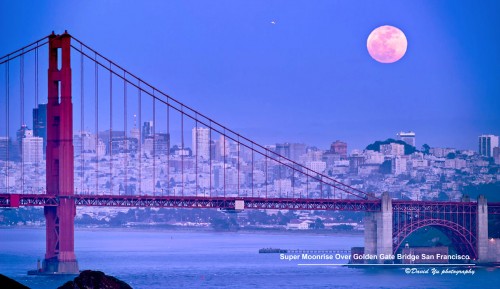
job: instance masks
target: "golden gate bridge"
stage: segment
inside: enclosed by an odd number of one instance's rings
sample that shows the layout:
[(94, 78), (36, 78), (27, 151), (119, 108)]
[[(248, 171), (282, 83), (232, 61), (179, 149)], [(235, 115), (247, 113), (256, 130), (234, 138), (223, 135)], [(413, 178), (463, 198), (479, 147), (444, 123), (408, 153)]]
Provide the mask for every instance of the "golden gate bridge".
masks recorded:
[[(222, 209), (226, 210), (263, 209), (356, 211), (365, 212), (365, 254), (392, 254), (399, 250), (405, 238), (420, 228), (431, 226), (438, 228), (449, 237), (458, 253), (469, 255), (476, 262), (498, 262), (499, 254), (488, 239), (488, 215), (500, 215), (500, 203), (489, 203), (482, 196), (475, 202), (465, 199), (460, 202), (408, 201), (394, 200), (386, 193), (364, 192), (358, 188), (343, 183), (253, 141), (164, 93), (66, 32), (60, 35), (51, 34), (0, 58), (4, 79), (1, 99), (5, 104), (4, 123), (0, 147), (0, 169), (3, 179), (0, 196), (0, 207), (42, 206), (46, 220), (46, 251), (41, 273), (76, 273), (79, 269), (74, 247), (74, 220), (77, 206), (192, 208)], [(40, 139), (33, 139), (33, 147), (21, 138), (21, 146), (16, 153), (11, 143), (11, 127), (20, 126), (22, 134), (26, 134), (25, 110), (30, 104), (36, 109), (32, 116), (45, 125), (42, 153)], [(137, 110), (140, 125), (149, 115), (152, 124), (141, 131), (136, 126), (137, 116), (134, 112), (134, 132), (128, 133), (129, 113)], [(47, 84), (46, 115), (38, 116), (41, 99), (39, 92), (40, 79)], [(47, 75), (40, 74), (39, 52), (48, 51)], [(192, 152), (186, 146), (186, 129), (192, 128)], [(95, 136), (91, 137), (84, 131), (93, 126)], [(174, 152), (170, 142), (175, 138), (179, 143)], [(80, 132), (74, 135), (75, 119), (79, 125)], [(163, 134), (155, 130), (161, 126), (165, 129)], [(75, 78), (80, 90), (74, 89)], [(15, 108), (19, 108), (20, 115), (16, 115)], [(35, 97), (25, 97), (29, 92)], [(33, 62), (30, 69), (26, 62)], [(79, 147), (75, 153), (75, 141)]]

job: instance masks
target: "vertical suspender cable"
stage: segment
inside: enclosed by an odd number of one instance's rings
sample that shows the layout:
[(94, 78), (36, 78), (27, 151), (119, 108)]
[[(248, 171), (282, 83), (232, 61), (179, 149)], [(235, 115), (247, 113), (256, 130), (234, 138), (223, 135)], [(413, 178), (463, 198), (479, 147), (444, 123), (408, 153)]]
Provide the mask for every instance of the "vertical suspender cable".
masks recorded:
[(265, 197), (267, 200), (268, 188), (268, 151), (266, 148), (265, 154), (266, 152), (265, 159)]
[(209, 134), (209, 147), (210, 145), (209, 154), (209, 179), (210, 177), (209, 184), (209, 192), (210, 198), (212, 195), (212, 126), (211, 121), (210, 119)]
[(94, 53), (94, 81), (95, 89), (94, 94), (95, 92), (94, 98), (95, 104), (94, 102), (95, 108), (94, 115), (95, 137), (95, 153), (96, 157), (95, 170), (95, 189), (94, 193), (97, 194), (99, 193), (99, 161), (100, 163), (99, 154), (99, 68), (95, 60), (96, 56)]
[(129, 150), (127, 134), (127, 86), (126, 77), (126, 73), (124, 70), (124, 76), (123, 74), (124, 80), (124, 110), (124, 132), (125, 152), (125, 165), (124, 163), (125, 170), (124, 175), (125, 173), (125, 182), (124, 180), (125, 185), (124, 189), (124, 193), (125, 195), (128, 191), (128, 158)]
[(156, 118), (156, 106), (155, 89), (153, 89), (153, 125), (152, 129), (153, 137), (153, 194), (154, 194), (156, 186), (156, 125), (157, 127)]
[(24, 54), (20, 56), (20, 95), (21, 107), (20, 105), (21, 113), (21, 128), (22, 130), (21, 143), (17, 145), (20, 146), (22, 154), (21, 157), (21, 190), (24, 195), (24, 187), (25, 183), (24, 176), (25, 178), (24, 170), (24, 166), (25, 160), (24, 156), (26, 152), (23, 153), (23, 144), (27, 128), (27, 125), (25, 128), (25, 124), (24, 105), (25, 107), (24, 98)]
[(305, 198), (306, 198), (309, 196), (307, 195), (309, 191), (309, 173), (307, 173), (306, 176), (306, 190), (305, 194), (306, 192)]
[(223, 186), (223, 190), (224, 198), (226, 195), (226, 132), (224, 128), (223, 143), (223, 151), (224, 155), (223, 160), (223, 173), (224, 179)]
[(109, 142), (109, 151), (110, 155), (109, 160), (109, 174), (110, 192), (111, 196), (113, 193), (113, 162), (112, 164), (113, 158), (113, 148), (112, 144), (113, 140), (113, 116), (112, 118), (113, 112), (113, 103), (112, 82), (112, 75), (113, 77), (112, 68), (112, 64), (110, 61), (109, 66), (110, 75), (109, 80), (109, 93), (110, 105), (109, 109), (110, 113)]
[(252, 143), (251, 153), (252, 155), (251, 154), (252, 162), (252, 168), (251, 179), (252, 177), (251, 181), (252, 197), (253, 199), (254, 193), (254, 154), (253, 141)]
[[(84, 56), (82, 52), (80, 55), (81, 57), (80, 62), (81, 69), (80, 73), (81, 79), (80, 78), (81, 84), (80, 98), (81, 104), (80, 103), (81, 107), (80, 115), (81, 113), (80, 131), (80, 135), (81, 149), (80, 154), (81, 158), (80, 163), (81, 161), (81, 167), (80, 172), (81, 170), (80, 183), (80, 193), (84, 191), (84, 187), (83, 187), (85, 175), (84, 168), (84, 142), (83, 138), (84, 122)], [(83, 51), (83, 47), (81, 43), (80, 46), (80, 50)]]
[(10, 189), (10, 167), (9, 169), (10, 163), (10, 109), (10, 93), (9, 89), (10, 81), (10, 62), (9, 57), (6, 63), (6, 115), (6, 122), (7, 142), (7, 146), (6, 163), (5, 161), (6, 167), (6, 193), (9, 193)]
[[(38, 123), (39, 116), (40, 112), (38, 107), (39, 103), (38, 87), (38, 42), (37, 42), (34, 55), (35, 55), (35, 100), (36, 116), (36, 122)], [(39, 160), (43, 159), (43, 150), (41, 154), (41, 158), (38, 154), (38, 150), (36, 150), (36, 156), (37, 160), (35, 170), (35, 186), (36, 186), (35, 190), (38, 194), (39, 190), (38, 192), (40, 186), (39, 181), (39, 170), (40, 162)], [(43, 145), (42, 143), (42, 147), (43, 149)]]
[(240, 144), (239, 135), (236, 137), (238, 138), (237, 147), (237, 181), (237, 189), (238, 197), (240, 194)]
[(99, 84), (98, 77), (98, 64), (96, 61), (96, 54), (94, 57), (95, 65), (95, 69), (94, 73), (95, 79), (95, 120), (94, 119), (95, 123), (94, 122), (95, 128), (95, 149), (96, 157), (95, 180), (95, 189), (94, 193), (97, 194), (99, 193), (99, 165), (100, 161), (99, 156), (99, 139), (100, 141), (99, 134), (99, 103), (98, 82)]
[(171, 143), (170, 128), (170, 107), (168, 103), (168, 97), (167, 99), (167, 132), (168, 142), (167, 161), (167, 194), (169, 193), (170, 185), (170, 173), (169, 175), (170, 169), (170, 147)]
[(139, 160), (139, 196), (142, 192), (142, 148), (143, 132), (141, 128), (142, 122), (142, 92), (140, 86), (141, 83), (139, 79), (138, 84), (138, 91), (139, 111), (139, 138), (138, 142)]
[(198, 189), (198, 160), (199, 154), (198, 141), (198, 127), (197, 114), (195, 114), (195, 156), (195, 193), (197, 197)]
[(278, 166), (279, 184), (279, 197), (281, 197), (282, 191), (282, 162), (280, 160), (281, 156), (279, 154), (278, 159), (278, 161), (276, 162)]
[(323, 196), (323, 179), (320, 175), (320, 183), (319, 181), (320, 187), (320, 197), (322, 200)]
[(183, 108), (181, 105), (181, 193), (183, 197), (184, 195), (184, 115)]

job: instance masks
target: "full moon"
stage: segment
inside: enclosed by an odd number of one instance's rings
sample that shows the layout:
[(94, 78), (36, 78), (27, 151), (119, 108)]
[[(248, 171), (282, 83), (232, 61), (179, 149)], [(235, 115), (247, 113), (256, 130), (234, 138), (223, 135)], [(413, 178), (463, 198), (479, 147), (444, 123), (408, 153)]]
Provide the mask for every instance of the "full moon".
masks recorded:
[(379, 62), (384, 63), (393, 63), (401, 59), (405, 55), (407, 48), (407, 40), (405, 34), (399, 29), (393, 26), (385, 25), (386, 26), (381, 26), (373, 30), (370, 34), (367, 40), (367, 48), (370, 56), (374, 59)]

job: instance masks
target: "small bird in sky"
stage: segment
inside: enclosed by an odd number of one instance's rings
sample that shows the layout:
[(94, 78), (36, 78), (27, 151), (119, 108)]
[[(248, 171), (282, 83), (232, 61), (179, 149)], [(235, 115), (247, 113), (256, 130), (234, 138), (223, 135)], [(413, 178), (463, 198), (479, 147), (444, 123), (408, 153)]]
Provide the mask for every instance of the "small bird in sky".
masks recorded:
[(270, 23), (273, 25), (277, 24), (276, 23), (275, 19), (274, 21), (273, 19)]

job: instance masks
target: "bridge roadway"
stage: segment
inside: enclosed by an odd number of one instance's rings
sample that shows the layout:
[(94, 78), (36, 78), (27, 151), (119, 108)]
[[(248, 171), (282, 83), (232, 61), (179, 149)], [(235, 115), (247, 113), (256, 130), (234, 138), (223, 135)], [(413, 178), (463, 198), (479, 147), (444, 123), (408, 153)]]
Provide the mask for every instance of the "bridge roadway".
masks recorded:
[[(381, 211), (381, 200), (337, 199), (291, 198), (232, 197), (179, 196), (119, 195), (93, 195), (83, 194), (71, 196), (59, 196), (44, 194), (0, 194), (0, 207), (16, 208), (22, 206), (58, 206), (61, 199), (66, 198), (73, 199), (76, 206), (119, 207), (147, 207), (170, 208), (202, 208), (225, 209), (236, 209), (236, 201), (243, 201), (244, 209), (274, 209), (353, 211), (376, 212)], [(392, 200), (393, 211), (397, 212), (426, 211), (451, 213), (449, 212), (463, 213), (468, 212), (475, 213), (477, 202), (449, 202)], [(500, 202), (488, 202), (488, 214), (500, 214)]]

